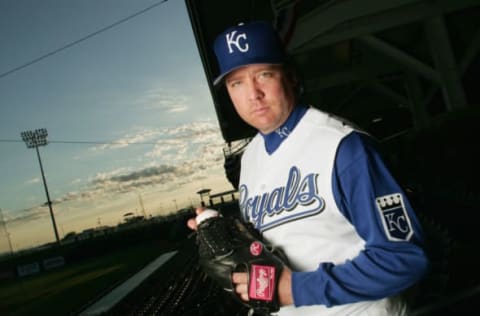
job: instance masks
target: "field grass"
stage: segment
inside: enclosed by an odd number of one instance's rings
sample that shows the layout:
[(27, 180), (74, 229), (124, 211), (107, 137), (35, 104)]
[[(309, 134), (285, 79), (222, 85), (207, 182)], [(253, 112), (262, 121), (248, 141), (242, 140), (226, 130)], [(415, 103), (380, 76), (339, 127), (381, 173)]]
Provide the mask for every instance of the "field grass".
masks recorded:
[(74, 315), (84, 307), (117, 284), (142, 268), (165, 251), (155, 243), (145, 243), (118, 250), (99, 257), (71, 264), (67, 262), (66, 266), (61, 268), (30, 277), (26, 277), (0, 283), (0, 315)]

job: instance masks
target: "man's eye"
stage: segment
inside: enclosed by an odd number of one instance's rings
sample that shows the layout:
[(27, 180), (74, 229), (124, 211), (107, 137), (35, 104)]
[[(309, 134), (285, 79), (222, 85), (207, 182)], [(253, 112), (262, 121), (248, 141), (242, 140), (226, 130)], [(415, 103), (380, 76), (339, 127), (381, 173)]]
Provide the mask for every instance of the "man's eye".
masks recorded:
[(273, 75), (272, 72), (268, 71), (264, 71), (260, 73), (260, 77), (267, 78), (273, 77), (271, 76)]
[(271, 71), (263, 71), (259, 73), (257, 78), (259, 79), (257, 80), (267, 80), (274, 77), (274, 73)]
[(242, 83), (239, 81), (233, 81), (229, 83), (229, 86), (232, 87), (236, 87), (240, 85)]

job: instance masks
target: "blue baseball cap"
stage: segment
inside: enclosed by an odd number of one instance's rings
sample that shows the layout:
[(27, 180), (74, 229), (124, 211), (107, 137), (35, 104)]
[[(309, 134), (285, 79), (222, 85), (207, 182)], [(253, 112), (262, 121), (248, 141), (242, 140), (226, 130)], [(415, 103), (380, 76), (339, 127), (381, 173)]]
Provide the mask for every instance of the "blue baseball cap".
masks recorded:
[(232, 71), (241, 67), (252, 64), (283, 64), (286, 60), (284, 48), (277, 32), (270, 23), (263, 21), (256, 21), (248, 23), (242, 23), (227, 29), (217, 37), (214, 43), (214, 49), (220, 70), (220, 75), (215, 78), (214, 85), (220, 83), (225, 76)]

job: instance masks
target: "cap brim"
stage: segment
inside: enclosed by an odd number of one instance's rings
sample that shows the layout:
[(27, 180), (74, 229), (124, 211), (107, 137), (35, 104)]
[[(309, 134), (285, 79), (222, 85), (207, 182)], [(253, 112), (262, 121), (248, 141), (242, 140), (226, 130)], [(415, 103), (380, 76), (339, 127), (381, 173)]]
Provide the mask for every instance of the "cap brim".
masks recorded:
[(218, 86), (218, 84), (222, 83), (225, 76), (226, 76), (233, 71), (234, 71), (243, 67), (250, 65), (254, 64), (253, 63), (251, 64), (247, 64), (238, 66), (231, 69), (221, 74), (216, 78), (214, 79), (213, 84), (214, 86)]
[(214, 86), (218, 86), (219, 84), (223, 82), (223, 80), (225, 77), (226, 76), (233, 71), (250, 65), (265, 64), (276, 65), (280, 65), (284, 63), (282, 62), (266, 62), (256, 61), (258, 62), (253, 62), (245, 64), (240, 65), (231, 69), (221, 74), (217, 77), (214, 79), (213, 84)]

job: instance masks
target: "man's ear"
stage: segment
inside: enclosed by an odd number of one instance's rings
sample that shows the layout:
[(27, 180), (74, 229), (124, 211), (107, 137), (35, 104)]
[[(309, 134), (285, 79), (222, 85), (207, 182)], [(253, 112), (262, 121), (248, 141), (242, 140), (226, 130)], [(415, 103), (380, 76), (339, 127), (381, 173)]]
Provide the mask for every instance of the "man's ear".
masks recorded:
[(303, 96), (304, 90), (304, 85), (295, 68), (292, 63), (286, 63), (284, 66), (285, 73), (290, 85), (293, 87), (293, 91), (296, 98), (299, 99)]
[(302, 80), (297, 76), (296, 72), (292, 72), (290, 75), (290, 79), (289, 79), (293, 88), (295, 96), (297, 99), (298, 101), (303, 96), (304, 92), (304, 86)]

